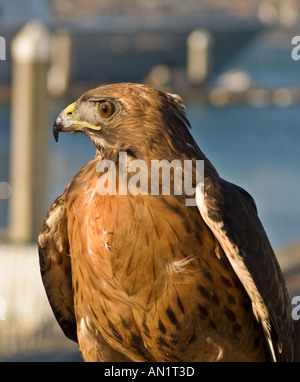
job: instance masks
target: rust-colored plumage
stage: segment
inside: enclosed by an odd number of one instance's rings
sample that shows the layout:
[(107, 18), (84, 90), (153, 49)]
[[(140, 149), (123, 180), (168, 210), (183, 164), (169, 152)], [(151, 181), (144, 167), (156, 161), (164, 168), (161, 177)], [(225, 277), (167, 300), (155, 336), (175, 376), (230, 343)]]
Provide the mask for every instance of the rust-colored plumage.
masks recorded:
[[(220, 178), (216, 171), (192, 138), (182, 102), (179, 97), (137, 84), (115, 84), (101, 87), (88, 91), (59, 115), (53, 128), (56, 140), (60, 131), (82, 131), (98, 149), (95, 158), (83, 167), (68, 185), (64, 193), (53, 204), (45, 220), (39, 236), (39, 248), (42, 277), (49, 300), (57, 320), (66, 335), (79, 343), (80, 350), (85, 361), (289, 361), (293, 359), (293, 328), (288, 297), (283, 277), (274, 254), (258, 217), (254, 201), (246, 191)], [(134, 195), (130, 192), (123, 196), (118, 181), (115, 194), (102, 195), (98, 188), (100, 178), (104, 173), (99, 171), (99, 162), (109, 160), (115, 164), (117, 177), (120, 167), (119, 152), (126, 153), (129, 163), (139, 159), (150, 166), (152, 160), (204, 161), (204, 178), (198, 183), (195, 194), (196, 206), (186, 206), (186, 194)], [(175, 181), (174, 173), (171, 177), (171, 187)], [(161, 187), (162, 177), (160, 173), (159, 182)]]

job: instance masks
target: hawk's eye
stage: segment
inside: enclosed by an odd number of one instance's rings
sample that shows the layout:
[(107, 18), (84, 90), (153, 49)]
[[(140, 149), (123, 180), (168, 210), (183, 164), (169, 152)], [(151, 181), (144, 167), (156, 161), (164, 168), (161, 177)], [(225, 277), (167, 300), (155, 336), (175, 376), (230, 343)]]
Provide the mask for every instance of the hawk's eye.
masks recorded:
[(104, 118), (108, 118), (112, 116), (114, 114), (115, 110), (115, 106), (112, 102), (108, 101), (103, 101), (98, 104), (98, 111), (101, 117)]

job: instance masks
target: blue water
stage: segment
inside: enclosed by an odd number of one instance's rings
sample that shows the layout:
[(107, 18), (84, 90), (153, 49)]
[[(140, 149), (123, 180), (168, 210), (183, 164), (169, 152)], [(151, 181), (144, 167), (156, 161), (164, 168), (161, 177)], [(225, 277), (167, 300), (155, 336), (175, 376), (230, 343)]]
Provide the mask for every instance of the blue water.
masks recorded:
[[(262, 108), (255, 108), (245, 105), (218, 108), (188, 104), (187, 113), (193, 127), (192, 132), (198, 144), (214, 165), (222, 177), (247, 189), (256, 200), (260, 217), (271, 241), (276, 248), (300, 237), (300, 146), (299, 106), (280, 108), (273, 106)], [(45, 204), (45, 212), (53, 200), (62, 193), (68, 182), (81, 167), (94, 156), (95, 152), (94, 146), (82, 135), (61, 134), (58, 144), (53, 140), (49, 127), (49, 157), (47, 175), (47, 196)], [(1, 105), (0, 113), (0, 181), (8, 181), (9, 107)], [(0, 199), (0, 224), (4, 227), (7, 223), (7, 208), (8, 202)], [(53, 113), (57, 112), (65, 105), (57, 105)]]
[(273, 245), (278, 246), (300, 237), (300, 154), (299, 145), (300, 141), (299, 106), (293, 106), (285, 108), (270, 107), (262, 108), (252, 108), (245, 105), (219, 109), (215, 108), (201, 108), (194, 106), (188, 108), (188, 113), (193, 126), (193, 134), (198, 144), (215, 166), (222, 177), (241, 186), (250, 192), (255, 199), (258, 207), (258, 212)]

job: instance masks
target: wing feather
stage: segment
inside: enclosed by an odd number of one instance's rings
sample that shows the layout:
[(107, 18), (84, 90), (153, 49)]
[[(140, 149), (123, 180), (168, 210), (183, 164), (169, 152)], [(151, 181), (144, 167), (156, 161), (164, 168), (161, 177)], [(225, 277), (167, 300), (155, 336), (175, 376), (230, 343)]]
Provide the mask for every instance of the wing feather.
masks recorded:
[(54, 314), (65, 335), (69, 338), (77, 342), (76, 325), (76, 321), (74, 313), (74, 309), (72, 285), (71, 274), (71, 263), (69, 253), (69, 247), (64, 203), (64, 199), (62, 195), (54, 201), (45, 219), (39, 235), (38, 242), (40, 265), (42, 279), (46, 292), (48, 298)]
[(254, 316), (261, 323), (274, 361), (291, 361), (293, 357), (293, 346), (294, 330), (289, 299), (284, 279), (275, 255), (257, 213), (256, 205), (251, 195), (241, 188), (218, 177), (205, 177), (204, 183), (199, 183), (196, 190), (196, 199), (198, 208), (202, 217), (213, 233), (224, 251), (237, 275), (242, 283), (252, 302)]

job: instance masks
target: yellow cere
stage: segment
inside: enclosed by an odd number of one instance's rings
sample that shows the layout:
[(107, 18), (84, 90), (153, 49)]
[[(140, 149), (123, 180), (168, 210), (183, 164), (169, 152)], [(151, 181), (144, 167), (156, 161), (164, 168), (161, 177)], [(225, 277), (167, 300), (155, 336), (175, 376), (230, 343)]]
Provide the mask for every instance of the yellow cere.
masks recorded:
[[(102, 128), (103, 127), (93, 125), (88, 123), (89, 122), (81, 121), (76, 121), (72, 120), (72, 123), (75, 128), (82, 127), (91, 128), (89, 129), (97, 130), (101, 130)], [(65, 109), (65, 115), (70, 118), (73, 116), (75, 110), (76, 102), (75, 102), (71, 104)]]

